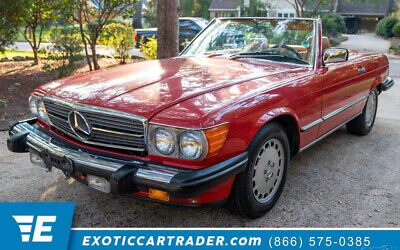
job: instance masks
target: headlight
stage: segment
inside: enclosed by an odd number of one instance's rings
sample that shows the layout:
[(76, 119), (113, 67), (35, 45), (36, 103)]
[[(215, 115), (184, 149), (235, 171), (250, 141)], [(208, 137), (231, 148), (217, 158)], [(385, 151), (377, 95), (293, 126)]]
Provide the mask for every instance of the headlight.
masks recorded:
[(174, 137), (171, 132), (170, 132), (166, 129), (162, 128), (158, 128), (155, 134), (155, 145), (158, 151), (163, 154), (165, 155), (169, 155), (173, 153), (175, 149), (175, 144)]
[(195, 131), (188, 131), (190, 132), (185, 132), (181, 135), (180, 140), (180, 148), (182, 153), (186, 158), (191, 159), (199, 159), (203, 152), (203, 141), (202, 137), (200, 133)]
[(202, 129), (194, 129), (160, 125), (150, 123), (149, 128), (147, 145), (149, 155), (166, 156), (170, 158), (190, 160), (202, 160), (207, 157), (212, 157), (218, 154), (224, 145), (228, 132), (228, 123), (221, 124), (210, 128)]
[(46, 111), (45, 109), (43, 100), (39, 99), (36, 103), (37, 109), (37, 115), (40, 120), (48, 124), (48, 120)]
[(37, 108), (36, 104), (38, 99), (39, 99), (38, 97), (31, 95), (29, 98), (29, 105), (30, 111), (31, 111), (33, 115), (37, 116), (38, 115)]

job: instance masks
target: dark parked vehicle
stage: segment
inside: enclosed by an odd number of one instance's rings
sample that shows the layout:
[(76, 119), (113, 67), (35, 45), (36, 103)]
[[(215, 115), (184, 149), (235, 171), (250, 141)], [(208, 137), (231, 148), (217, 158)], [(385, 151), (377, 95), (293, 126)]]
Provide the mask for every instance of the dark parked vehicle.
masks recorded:
[[(179, 50), (183, 50), (186, 42), (190, 42), (199, 32), (207, 26), (208, 22), (206, 19), (193, 17), (183, 17), (179, 19)], [(135, 39), (137, 42), (135, 47), (139, 48), (142, 37), (144, 37), (144, 42), (146, 42), (148, 37), (157, 37), (157, 28), (151, 28), (147, 29), (136, 29), (136, 34)]]

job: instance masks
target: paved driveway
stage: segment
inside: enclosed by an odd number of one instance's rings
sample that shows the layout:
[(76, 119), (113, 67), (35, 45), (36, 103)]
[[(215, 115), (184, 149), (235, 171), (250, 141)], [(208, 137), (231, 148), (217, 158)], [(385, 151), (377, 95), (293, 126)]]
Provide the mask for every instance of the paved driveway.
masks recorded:
[(73, 227), (244, 227), (400, 227), (400, 163), (399, 159), (400, 145), (400, 67), (399, 61), (391, 61), (391, 71), (397, 83), (390, 91), (380, 96), (378, 114), (374, 129), (367, 137), (360, 137), (347, 134), (344, 127), (309, 149), (292, 159), (286, 186), (278, 203), (268, 214), (258, 220), (248, 220), (232, 214), (223, 208), (194, 209), (168, 206), (150, 202), (134, 200), (110, 194), (103, 194), (80, 184), (72, 179), (66, 180), (59, 170), (49, 173), (30, 164), (28, 155), (9, 153), (6, 148), (6, 133), (0, 133), (0, 201), (69, 201), (77, 203)]
[(348, 40), (342, 43), (341, 43), (339, 47), (344, 47), (350, 49), (358, 50), (360, 52), (369, 52), (388, 53), (389, 50), (391, 46), (391, 42), (386, 40), (371, 33), (366, 33), (368, 34), (355, 34), (357, 35), (346, 34), (345, 36), (349, 38)]

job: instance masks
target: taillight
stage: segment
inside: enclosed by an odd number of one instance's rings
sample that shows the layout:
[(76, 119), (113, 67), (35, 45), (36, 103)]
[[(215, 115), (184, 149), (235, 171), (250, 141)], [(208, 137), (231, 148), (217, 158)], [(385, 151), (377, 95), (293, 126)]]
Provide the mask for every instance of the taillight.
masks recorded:
[(138, 36), (136, 32), (134, 38), (136, 42), (138, 40)]

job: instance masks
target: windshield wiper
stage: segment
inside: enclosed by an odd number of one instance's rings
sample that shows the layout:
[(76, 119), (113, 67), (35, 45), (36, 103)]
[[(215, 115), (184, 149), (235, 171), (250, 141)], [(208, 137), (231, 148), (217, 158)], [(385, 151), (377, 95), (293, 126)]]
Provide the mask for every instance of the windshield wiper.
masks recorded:
[(229, 57), (229, 59), (244, 58), (257, 58), (274, 59), (278, 59), (286, 61), (290, 61), (296, 63), (304, 64), (307, 65), (308, 63), (300, 59), (279, 54), (267, 52), (250, 52), (246, 53), (240, 53), (234, 54)]

